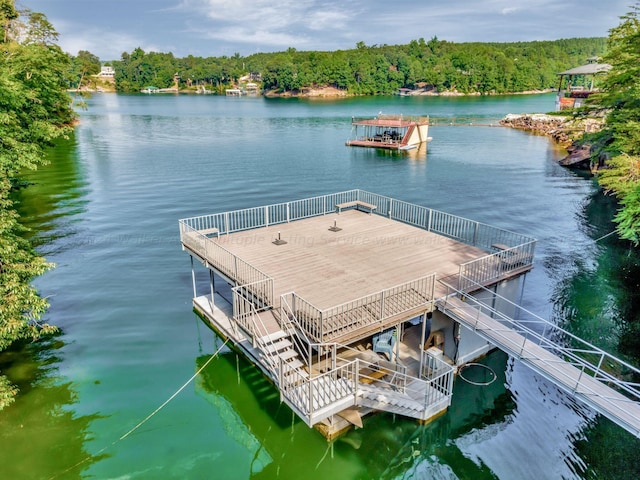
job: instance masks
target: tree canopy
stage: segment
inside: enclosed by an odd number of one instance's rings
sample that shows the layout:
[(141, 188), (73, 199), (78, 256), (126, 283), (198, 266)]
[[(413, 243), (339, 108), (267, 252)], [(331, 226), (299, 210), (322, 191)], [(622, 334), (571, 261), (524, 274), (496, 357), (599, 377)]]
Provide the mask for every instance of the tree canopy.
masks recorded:
[(422, 87), (440, 92), (447, 91), (488, 94), (541, 90), (557, 87), (557, 72), (582, 64), (590, 57), (602, 55), (606, 46), (606, 38), (579, 38), (548, 41), (504, 43), (456, 43), (439, 40), (435, 37), (428, 41), (421, 38), (406, 45), (379, 45), (368, 46), (359, 41), (355, 49), (330, 52), (316, 51), (298, 51), (292, 47), (283, 52), (254, 54), (246, 57), (196, 57), (176, 58), (170, 53), (145, 52), (139, 48), (130, 53), (123, 53), (121, 59), (115, 63), (117, 91), (136, 92), (148, 85), (155, 85), (162, 88), (171, 86), (175, 72), (189, 85), (206, 83), (221, 88), (235, 82), (246, 72), (260, 73), (264, 90), (294, 91), (313, 86), (332, 86), (357, 95), (394, 94), (401, 87), (411, 88)]
[[(10, 347), (16, 340), (38, 338), (42, 333), (51, 332), (55, 328), (38, 322), (47, 305), (46, 300), (40, 297), (31, 284), (32, 278), (45, 272), (51, 265), (38, 255), (23, 235), (24, 231), (13, 205), (11, 193), (17, 183), (17, 178), (24, 169), (35, 169), (44, 162), (44, 149), (57, 138), (70, 132), (74, 117), (69, 98), (65, 91), (65, 80), (69, 67), (69, 57), (54, 44), (57, 34), (44, 15), (26, 10), (18, 13), (12, 0), (0, 0), (0, 23), (2, 30), (0, 40), (0, 351)], [(15, 391), (4, 377), (0, 377), (0, 409), (10, 402)]]
[(608, 52), (604, 60), (613, 66), (605, 78), (602, 88), (602, 93), (594, 97), (595, 104), (606, 112), (605, 128), (597, 137), (602, 149), (612, 157), (607, 163), (607, 167), (599, 175), (599, 180), (606, 190), (614, 193), (620, 200), (621, 208), (615, 218), (620, 236), (632, 241), (636, 244), (640, 243), (640, 81), (640, 2), (636, 2), (629, 13), (621, 17), (622, 23), (610, 31)]

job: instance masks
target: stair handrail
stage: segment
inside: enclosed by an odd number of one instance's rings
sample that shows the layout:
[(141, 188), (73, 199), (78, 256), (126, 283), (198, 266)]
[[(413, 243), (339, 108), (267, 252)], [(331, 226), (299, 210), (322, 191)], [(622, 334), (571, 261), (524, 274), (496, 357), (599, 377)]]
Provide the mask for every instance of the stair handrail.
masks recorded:
[[(465, 298), (470, 299), (493, 314), (498, 316), (509, 324), (519, 327), (530, 336), (541, 340), (540, 347), (544, 344), (561, 351), (581, 365), (595, 368), (594, 379), (602, 378), (621, 386), (640, 387), (639, 383), (623, 381), (610, 373), (600, 368), (607, 362), (615, 363), (631, 371), (640, 377), (640, 369), (618, 358), (572, 333), (524, 308), (504, 297), (478, 284), (478, 287), (503, 301), (510, 304), (533, 318), (533, 320), (522, 319), (516, 320), (490, 306), (478, 299), (467, 295)], [(552, 338), (547, 337), (548, 330), (566, 337), (584, 346), (584, 348), (578, 348), (554, 343)], [(597, 355), (600, 359), (597, 366), (578, 356), (573, 352)], [(525, 324), (545, 325), (542, 333), (537, 332)], [(629, 388), (628, 393), (640, 399), (640, 389)]]
[[(453, 391), (453, 382), (454, 368), (444, 362), (439, 361), (443, 364), (443, 369), (426, 379), (422, 379), (414, 377), (405, 373), (395, 372), (389, 372), (392, 376), (391, 380), (385, 380), (384, 377), (380, 378), (362, 373), (365, 368), (373, 369), (378, 365), (361, 359), (357, 359), (359, 365), (358, 374), (358, 382), (357, 387), (361, 391), (372, 388), (384, 390), (388, 396), (401, 394), (403, 398), (420, 402), (423, 414), (432, 405), (444, 398), (451, 398)], [(362, 378), (367, 380), (368, 387), (363, 387)]]
[[(234, 296), (234, 306), (238, 298), (243, 300), (247, 305), (250, 310), (248, 318), (250, 323), (246, 326), (241, 324), (238, 325), (250, 335), (253, 348), (259, 348), (268, 358), (266, 365), (268, 369), (272, 374), (274, 381), (278, 382), (281, 377), (279, 370), (280, 366), (279, 357), (275, 355), (275, 351), (271, 351), (268, 347), (274, 345), (275, 341), (269, 337), (269, 332), (260, 315), (254, 303), (245, 297), (240, 293), (246, 286), (243, 285), (232, 288)], [(237, 323), (236, 314), (234, 310), (234, 322)], [(265, 311), (270, 308), (264, 308)]]
[[(281, 297), (280, 307), (281, 311), (280, 320), (283, 330), (287, 327), (290, 334), (299, 352), (305, 352), (307, 355), (300, 355), (304, 360), (307, 367), (311, 367), (311, 342), (306, 333), (298, 321), (297, 317), (292, 307), (287, 300), (286, 296), (294, 294), (292, 293), (282, 294)], [(294, 333), (290, 333), (292, 329)]]
[[(527, 340), (535, 339), (539, 341), (538, 345), (548, 350), (557, 352), (558, 362), (544, 362), (551, 369), (558, 374), (558, 378), (569, 378), (573, 383), (573, 379), (552, 363), (568, 363), (581, 370), (579, 377), (572, 388), (573, 393), (577, 394), (579, 389), (582, 396), (596, 396), (606, 401), (610, 408), (620, 411), (622, 416), (626, 413), (624, 409), (616, 403), (591, 388), (583, 382), (583, 373), (597, 380), (613, 384), (625, 397), (628, 401), (636, 404), (640, 404), (640, 384), (633, 382), (624, 381), (603, 369), (607, 364), (616, 365), (618, 369), (623, 367), (634, 374), (637, 378), (640, 374), (640, 369), (633, 366), (552, 323), (519, 306), (520, 310), (537, 319), (526, 322), (545, 325), (550, 329), (578, 342), (584, 344), (586, 348), (575, 348), (555, 343), (553, 339), (547, 337), (547, 330), (543, 329), (542, 334), (500, 312), (450, 285), (444, 284), (459, 295), (463, 296), (468, 303), (477, 303), (480, 309), (470, 304), (466, 308), (476, 310), (476, 322), (483, 308), (506, 323), (505, 328), (519, 333), (518, 328), (527, 334), (524, 338), (520, 354), (524, 353), (524, 348)], [(578, 355), (578, 353), (595, 355), (599, 357), (597, 364), (592, 363)], [(487, 289), (491, 294), (515, 305), (507, 299), (496, 294)], [(559, 354), (563, 355), (572, 362), (565, 361)], [(514, 351), (514, 355), (518, 356), (518, 352)], [(450, 312), (454, 317), (456, 312)], [(509, 324), (517, 328), (510, 328)], [(446, 311), (446, 301), (444, 307)], [(496, 332), (501, 336), (500, 332)], [(521, 354), (518, 358), (522, 358)]]

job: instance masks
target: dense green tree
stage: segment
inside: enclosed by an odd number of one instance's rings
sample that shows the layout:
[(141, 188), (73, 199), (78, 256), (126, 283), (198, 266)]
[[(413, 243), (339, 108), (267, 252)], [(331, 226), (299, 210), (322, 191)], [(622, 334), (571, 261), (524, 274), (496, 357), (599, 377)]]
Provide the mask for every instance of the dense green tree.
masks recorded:
[(606, 128), (597, 136), (603, 149), (612, 157), (608, 162), (608, 167), (599, 174), (600, 183), (619, 198), (622, 207), (615, 218), (621, 238), (632, 240), (635, 244), (640, 243), (640, 84), (638, 80), (640, 76), (640, 2), (636, 2), (629, 13), (621, 17), (622, 23), (610, 31), (608, 52), (604, 60), (613, 66), (603, 82), (602, 93), (594, 98), (597, 108), (606, 111)]
[[(10, 194), (21, 171), (35, 168), (44, 162), (44, 149), (57, 138), (69, 132), (74, 117), (69, 98), (64, 89), (65, 79), (69, 66), (69, 57), (51, 42), (57, 35), (44, 15), (26, 11), (20, 16), (12, 15), (13, 2), (3, 1), (0, 10), (5, 34), (0, 41), (0, 349), (4, 350), (18, 340), (38, 338), (41, 334), (53, 331), (54, 327), (38, 322), (47, 305), (30, 283), (34, 276), (39, 275), (51, 267), (22, 236), (24, 230), (14, 209)], [(15, 391), (3, 378), (0, 382), (0, 408), (9, 403)]]
[(473, 43), (457, 44), (439, 40), (434, 37), (428, 43), (421, 39), (412, 41), (407, 45), (395, 45), (368, 46), (362, 42), (358, 42), (355, 49), (332, 52), (304, 52), (291, 48), (283, 52), (257, 54), (242, 58), (237, 54), (231, 57), (211, 58), (190, 57), (178, 60), (171, 55), (152, 52), (147, 53), (139, 49), (123, 54), (120, 62), (116, 62), (116, 86), (119, 91), (135, 92), (151, 84), (163, 88), (171, 85), (174, 72), (192, 84), (209, 83), (219, 86), (220, 91), (236, 82), (245, 72), (256, 72), (262, 75), (264, 89), (284, 92), (315, 86), (332, 85), (358, 95), (393, 94), (400, 87), (428, 86), (439, 91), (455, 90), (464, 93), (476, 93), (495, 94), (556, 87), (557, 72), (584, 63), (588, 57), (604, 54), (606, 39), (569, 39), (541, 42), (495, 43)]

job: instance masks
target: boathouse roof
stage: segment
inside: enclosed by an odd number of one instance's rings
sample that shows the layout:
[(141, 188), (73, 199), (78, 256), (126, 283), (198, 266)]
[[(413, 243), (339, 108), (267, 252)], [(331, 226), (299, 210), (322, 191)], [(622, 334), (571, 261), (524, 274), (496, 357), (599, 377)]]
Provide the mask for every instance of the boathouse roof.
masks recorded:
[(601, 73), (606, 73), (612, 68), (611, 65), (604, 63), (589, 63), (584, 65), (580, 66), (558, 73), (559, 76), (587, 75), (593, 75)]

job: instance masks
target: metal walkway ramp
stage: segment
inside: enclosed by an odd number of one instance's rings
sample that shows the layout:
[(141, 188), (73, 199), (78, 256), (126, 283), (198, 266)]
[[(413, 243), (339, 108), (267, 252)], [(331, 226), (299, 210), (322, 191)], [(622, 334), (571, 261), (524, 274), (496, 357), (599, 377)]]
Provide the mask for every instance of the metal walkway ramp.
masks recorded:
[(526, 313), (526, 320), (515, 320), (489, 306), (482, 300), (466, 295), (455, 288), (455, 293), (437, 301), (437, 308), (467, 328), (476, 332), (492, 344), (518, 359), (562, 389), (636, 436), (640, 438), (640, 385), (630, 380), (640, 378), (640, 370), (605, 352), (551, 323), (517, 306), (505, 298), (485, 289), (491, 300), (498, 299)]

